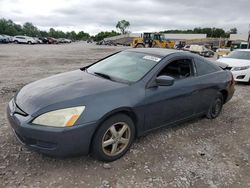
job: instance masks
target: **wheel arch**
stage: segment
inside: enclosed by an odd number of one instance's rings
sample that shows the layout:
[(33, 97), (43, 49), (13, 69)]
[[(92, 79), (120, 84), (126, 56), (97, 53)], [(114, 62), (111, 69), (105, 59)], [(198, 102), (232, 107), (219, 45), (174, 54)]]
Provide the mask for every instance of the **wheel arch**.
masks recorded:
[(145, 44), (143, 43), (137, 43), (135, 47), (136, 48), (140, 45), (142, 45), (145, 49)]
[(225, 104), (227, 100), (228, 96), (228, 91), (225, 89), (221, 89), (223, 90), (220, 90), (221, 95), (222, 93), (223, 99), (223, 103)]
[(135, 128), (135, 137), (138, 137), (138, 128), (137, 124), (138, 122), (138, 118), (136, 114), (132, 109), (133, 108), (127, 107), (122, 107), (111, 111), (107, 113), (99, 120), (98, 119), (97, 125), (95, 129), (94, 133), (91, 138), (91, 141), (89, 147), (89, 151), (91, 151), (91, 148), (93, 143), (93, 139), (95, 136), (98, 129), (100, 128), (101, 124), (109, 118), (115, 115), (120, 114), (124, 114), (130, 117), (132, 120), (134, 124)]

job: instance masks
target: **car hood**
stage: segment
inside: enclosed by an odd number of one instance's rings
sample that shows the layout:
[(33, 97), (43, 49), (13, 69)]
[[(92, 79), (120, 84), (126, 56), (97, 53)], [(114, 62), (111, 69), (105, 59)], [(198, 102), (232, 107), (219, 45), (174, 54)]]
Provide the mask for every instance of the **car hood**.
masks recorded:
[(231, 58), (221, 58), (216, 61), (224, 63), (226, 64), (230, 67), (237, 67), (250, 66), (250, 60), (237, 59)]
[(57, 104), (62, 102), (71, 101), (75, 99), (98, 93), (116, 89), (127, 86), (126, 84), (119, 83), (95, 76), (80, 70), (78, 70), (60, 74), (33, 82), (23, 87), (16, 96), (15, 99), (16, 104), (25, 112), (29, 114), (32, 114), (50, 105)]

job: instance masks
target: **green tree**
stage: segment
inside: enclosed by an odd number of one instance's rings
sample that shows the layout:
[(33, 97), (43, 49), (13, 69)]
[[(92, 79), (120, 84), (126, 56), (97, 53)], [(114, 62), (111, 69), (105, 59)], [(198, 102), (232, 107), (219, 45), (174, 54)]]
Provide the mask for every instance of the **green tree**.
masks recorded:
[(28, 22), (26, 22), (23, 26), (23, 34), (29, 36), (33, 37), (40, 36), (40, 33), (37, 27), (35, 27), (32, 23)]
[(118, 33), (112, 30), (111, 32), (107, 31), (103, 32), (104, 31), (100, 32), (93, 37), (95, 41), (100, 41), (104, 39), (104, 38), (116, 36), (121, 34), (119, 33)]
[(77, 34), (76, 39), (79, 40), (86, 40), (90, 38), (90, 35), (89, 34), (84, 32), (85, 31), (81, 31)]
[(229, 32), (229, 34), (237, 34), (237, 28), (231, 28)]
[(4, 34), (11, 35), (13, 36), (18, 34), (22, 34), (22, 26), (20, 25), (15, 24), (12, 20), (0, 19), (0, 34)]
[(118, 22), (116, 25), (116, 28), (120, 30), (122, 34), (126, 34), (128, 32), (126, 30), (130, 25), (129, 21), (123, 20), (119, 21)]
[(50, 28), (48, 34), (48, 36), (52, 37), (56, 37), (56, 32), (54, 28)]
[(220, 28), (203, 28), (197, 27), (199, 28), (194, 28), (193, 30), (189, 29), (190, 30), (170, 30), (160, 31), (163, 33), (176, 33), (193, 34), (207, 34), (207, 37), (219, 38), (220, 37), (228, 37), (228, 33), (224, 30)]

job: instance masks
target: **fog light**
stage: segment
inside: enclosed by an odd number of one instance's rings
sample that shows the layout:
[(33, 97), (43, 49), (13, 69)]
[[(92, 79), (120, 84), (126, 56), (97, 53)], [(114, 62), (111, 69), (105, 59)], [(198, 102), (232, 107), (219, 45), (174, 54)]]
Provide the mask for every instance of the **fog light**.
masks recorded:
[(239, 75), (241, 76), (237, 76), (236, 79), (244, 79), (245, 75)]

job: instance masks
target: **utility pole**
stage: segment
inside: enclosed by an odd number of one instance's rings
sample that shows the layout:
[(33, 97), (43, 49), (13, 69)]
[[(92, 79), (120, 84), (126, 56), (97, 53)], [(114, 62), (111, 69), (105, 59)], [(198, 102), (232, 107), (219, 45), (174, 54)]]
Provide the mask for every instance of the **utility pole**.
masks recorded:
[(249, 23), (248, 30), (249, 28), (248, 35), (248, 49), (250, 49), (250, 25)]

